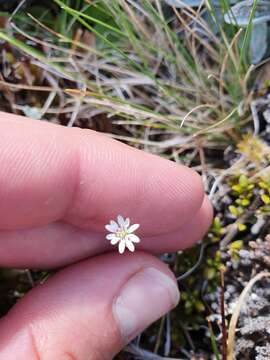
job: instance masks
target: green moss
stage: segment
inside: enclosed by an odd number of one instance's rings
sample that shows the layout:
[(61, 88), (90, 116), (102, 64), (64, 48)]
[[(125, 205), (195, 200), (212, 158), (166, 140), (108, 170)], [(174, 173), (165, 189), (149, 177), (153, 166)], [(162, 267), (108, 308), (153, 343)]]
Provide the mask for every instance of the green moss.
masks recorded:
[(212, 225), (209, 231), (207, 236), (208, 240), (212, 243), (216, 243), (216, 242), (220, 241), (225, 232), (225, 228), (222, 225), (220, 218), (216, 216), (213, 221)]
[(239, 252), (243, 247), (243, 240), (234, 240), (229, 246), (229, 253), (232, 259), (232, 260), (237, 261), (239, 260)]

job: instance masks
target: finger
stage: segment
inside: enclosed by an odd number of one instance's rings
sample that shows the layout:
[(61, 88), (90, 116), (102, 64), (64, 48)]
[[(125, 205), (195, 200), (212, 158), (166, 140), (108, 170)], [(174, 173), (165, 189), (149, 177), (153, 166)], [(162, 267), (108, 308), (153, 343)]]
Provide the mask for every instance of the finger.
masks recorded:
[(200, 209), (187, 224), (185, 224), (176, 232), (168, 234), (161, 235), (157, 237), (150, 237), (145, 240), (138, 248), (143, 250), (161, 254), (167, 252), (165, 253), (175, 252), (190, 247), (203, 239), (212, 222), (213, 216), (213, 209), (211, 204), (206, 196)]
[(39, 286), (26, 295), (0, 323), (0, 349), (1, 359), (10, 360), (16, 358), (21, 360), (38, 359), (62, 359), (91, 360), (111, 359), (128, 342), (150, 324), (162, 316), (179, 302), (179, 292), (173, 276), (165, 265), (155, 258), (139, 251), (136, 255), (104, 255), (72, 266), (60, 272), (41, 286)]
[[(39, 228), (29, 230), (9, 231), (0, 231), (0, 265), (5, 267), (28, 268), (46, 268), (63, 266), (85, 258), (99, 254), (106, 251), (117, 251), (117, 247), (113, 248), (105, 238), (105, 234), (80, 229), (68, 224), (58, 222)], [(141, 237), (141, 243), (135, 248), (154, 253), (172, 252), (180, 250), (192, 245), (201, 239), (209, 227), (212, 220), (212, 207), (206, 196), (202, 206), (192, 220), (181, 227), (178, 231), (168, 234), (151, 237)]]
[(80, 228), (101, 231), (109, 220), (114, 218), (119, 214), (130, 217), (133, 222), (140, 223), (143, 235), (149, 236), (173, 231), (189, 220), (200, 207), (203, 199), (203, 190), (201, 181), (198, 175), (190, 169), (153, 155), (142, 152), (89, 130), (72, 129), (1, 113), (0, 118), (0, 130), (1, 134), (0, 157), (0, 229), (7, 230), (42, 226), (49, 223), (62, 220)]

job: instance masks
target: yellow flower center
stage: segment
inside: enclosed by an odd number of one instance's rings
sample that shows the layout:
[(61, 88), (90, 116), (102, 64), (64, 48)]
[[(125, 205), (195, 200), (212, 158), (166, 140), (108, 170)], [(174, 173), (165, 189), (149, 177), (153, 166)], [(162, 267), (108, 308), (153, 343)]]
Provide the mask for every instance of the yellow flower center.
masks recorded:
[(120, 229), (122, 230), (118, 230), (116, 233), (116, 236), (122, 240), (124, 240), (126, 238), (127, 234), (128, 234), (126, 230)]

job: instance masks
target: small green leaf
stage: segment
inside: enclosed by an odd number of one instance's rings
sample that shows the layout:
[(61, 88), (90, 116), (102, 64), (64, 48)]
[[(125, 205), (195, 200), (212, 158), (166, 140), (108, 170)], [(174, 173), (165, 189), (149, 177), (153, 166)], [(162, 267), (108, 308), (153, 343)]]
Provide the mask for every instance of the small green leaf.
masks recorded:
[(216, 230), (220, 230), (221, 229), (221, 225), (220, 220), (218, 217), (215, 217), (213, 223), (213, 228)]
[(205, 307), (202, 301), (198, 300), (195, 302), (195, 307), (198, 312), (201, 312), (205, 310)]
[(245, 231), (247, 228), (248, 227), (244, 224), (240, 223), (238, 225), (238, 230), (241, 231)]
[(233, 242), (230, 245), (230, 250), (235, 251), (241, 250), (243, 246), (243, 240), (237, 240)]
[(239, 214), (238, 209), (233, 205), (230, 205), (229, 208), (229, 210), (233, 216), (234, 215), (236, 218)]
[(245, 187), (248, 186), (249, 182), (249, 181), (247, 177), (247, 176), (242, 174), (239, 179), (239, 183), (241, 187)]
[(265, 189), (265, 190), (269, 188), (268, 187), (267, 184), (263, 181), (261, 181), (258, 183), (260, 188)]
[(245, 207), (249, 205), (250, 203), (251, 202), (247, 199), (245, 198), (241, 200), (241, 205)]
[(262, 197), (261, 198), (263, 202), (267, 205), (270, 204), (270, 197), (268, 195), (264, 194), (260, 196)]
[(217, 271), (215, 268), (211, 267), (210, 268), (206, 268), (204, 272), (204, 275), (206, 279), (211, 280), (214, 278), (215, 278)]
[(237, 185), (234, 185), (232, 186), (232, 190), (238, 193), (241, 193), (242, 192), (242, 188), (238, 183)]

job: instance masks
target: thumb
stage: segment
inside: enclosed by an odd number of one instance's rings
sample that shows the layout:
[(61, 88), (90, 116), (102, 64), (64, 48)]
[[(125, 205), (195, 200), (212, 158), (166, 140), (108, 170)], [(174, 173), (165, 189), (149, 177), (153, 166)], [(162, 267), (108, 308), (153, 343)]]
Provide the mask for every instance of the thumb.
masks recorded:
[(51, 278), (44, 284), (38, 286), (27, 294), (9, 313), (0, 323), (0, 360), (10, 360), (16, 358), (23, 360), (40, 359), (75, 360), (93, 360), (110, 359), (136, 335), (175, 306), (179, 300), (179, 292), (173, 276), (167, 267), (153, 256), (139, 252), (120, 256), (116, 254), (103, 255), (66, 268)]

